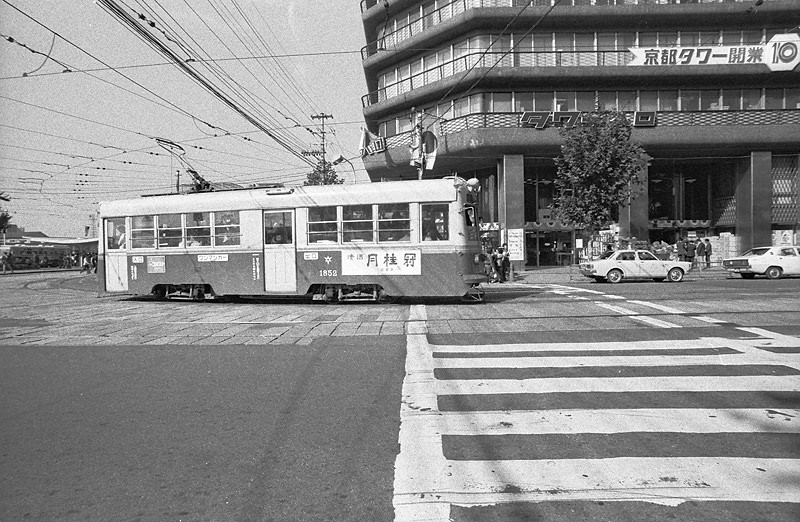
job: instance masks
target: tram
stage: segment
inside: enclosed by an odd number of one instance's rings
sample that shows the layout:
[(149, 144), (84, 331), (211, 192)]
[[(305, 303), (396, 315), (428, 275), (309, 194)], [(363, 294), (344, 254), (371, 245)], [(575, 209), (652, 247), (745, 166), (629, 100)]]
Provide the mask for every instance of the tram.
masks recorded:
[(477, 182), (451, 177), (445, 179), (296, 187), (278, 186), (151, 196), (101, 203), (100, 212), (104, 232), (99, 242), (98, 277), (101, 292), (200, 300), (234, 296), (268, 296), (303, 295), (326, 302), (357, 300), (382, 301), (405, 296), (426, 297), (461, 297), (467, 300), (482, 301), (483, 291), (479, 285), (486, 281), (477, 220)]

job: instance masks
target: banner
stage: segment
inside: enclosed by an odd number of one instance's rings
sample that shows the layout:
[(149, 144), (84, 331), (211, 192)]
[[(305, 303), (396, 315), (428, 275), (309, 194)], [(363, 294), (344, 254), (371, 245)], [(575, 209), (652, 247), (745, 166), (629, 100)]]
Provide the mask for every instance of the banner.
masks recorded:
[(718, 46), (714, 45), (685, 47), (642, 47), (628, 48), (633, 55), (633, 60), (627, 65), (634, 66), (668, 67), (706, 65), (742, 65), (759, 64), (766, 65), (770, 71), (793, 71), (800, 62), (800, 35), (793, 33), (787, 33), (774, 36), (765, 44), (723, 45)]

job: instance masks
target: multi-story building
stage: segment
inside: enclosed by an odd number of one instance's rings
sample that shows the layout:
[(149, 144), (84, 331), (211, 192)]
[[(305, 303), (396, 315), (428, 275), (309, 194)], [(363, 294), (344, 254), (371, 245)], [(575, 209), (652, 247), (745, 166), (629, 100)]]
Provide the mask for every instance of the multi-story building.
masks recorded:
[(634, 125), (633, 137), (653, 159), (644, 176), (649, 190), (620, 211), (617, 233), (620, 237), (673, 242), (679, 237), (712, 237), (721, 255), (754, 245), (798, 241), (798, 163), (800, 148), (800, 1), (788, 0), (360, 0), (367, 45), (361, 51), (369, 91), (362, 99), (367, 128), (382, 139), (361, 154), (371, 180), (417, 178), (410, 147), (417, 134), (413, 117), (421, 111), (421, 128), (437, 136), (434, 168), (421, 171), (424, 177), (462, 176), (481, 180), (484, 225), (499, 229), (531, 266), (571, 261), (589, 248), (573, 230), (550, 215), (556, 171), (553, 159), (559, 155), (561, 140), (556, 126), (574, 124), (582, 111), (623, 110)]

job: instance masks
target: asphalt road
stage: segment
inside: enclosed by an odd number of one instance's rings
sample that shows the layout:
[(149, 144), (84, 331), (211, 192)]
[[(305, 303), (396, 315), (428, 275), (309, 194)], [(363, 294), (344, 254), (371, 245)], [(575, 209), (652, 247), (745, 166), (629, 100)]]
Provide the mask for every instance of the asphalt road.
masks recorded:
[[(435, 506), (445, 520), (798, 520), (798, 503), (695, 499), (687, 488), (685, 503), (609, 499), (610, 485), (594, 499), (566, 496), (556, 485), (536, 493), (524, 477), (537, 475), (546, 442), (561, 463), (578, 457), (611, 466), (629, 446), (659, 456), (670, 424), (646, 438), (601, 440), (588, 435), (606, 429), (591, 396), (609, 392), (642, 393), (633, 383), (646, 379), (700, 379), (738, 386), (755, 397), (727, 393), (730, 404), (710, 402), (704, 408), (740, 411), (761, 393), (791, 393), (776, 407), (779, 428), (751, 428), (733, 419), (725, 432), (709, 428), (710, 438), (684, 434), (667, 458), (685, 459), (681, 447), (757, 452), (766, 440), (775, 451), (742, 458), (780, 459), (791, 473), (774, 479), (776, 490), (800, 494), (797, 435), (798, 350), (800, 342), (800, 278), (777, 281), (722, 279), (669, 283), (491, 285), (485, 305), (410, 300), (392, 305), (321, 305), (292, 301), (216, 303), (167, 302), (96, 296), (93, 277), (71, 273), (36, 273), (0, 277), (0, 520), (261, 521), (404, 520), (394, 505)], [(506, 392), (502, 407), (512, 433), (501, 441), (462, 427), (450, 433), (439, 425), (442, 449), (432, 455), (423, 431), (408, 433), (409, 414), (458, 420), (469, 407), (480, 412)], [(473, 490), (435, 492), (420, 474), (421, 499), (408, 480), (415, 472), (441, 464), (459, 486), (486, 463), (520, 461), (533, 463), (515, 479), (510, 466), (501, 489), (477, 474)], [(525, 394), (535, 393), (544, 418), (575, 408), (585, 417), (580, 428), (532, 440), (523, 418), (536, 408), (524, 404)], [(430, 372), (421, 397), (408, 388), (415, 358), (406, 356), (409, 348), (435, 353), (437, 372)], [(630, 367), (630, 362), (597, 364), (596, 357), (622, 357), (613, 350), (627, 350), (625, 356), (653, 357), (657, 349), (660, 363), (637, 364), (639, 373), (611, 378), (607, 367)], [(647, 401), (668, 401), (694, 419), (692, 401), (712, 398), (654, 393)], [(404, 473), (403, 442), (411, 440), (416, 450), (411, 473)], [(498, 365), (510, 350), (522, 358)], [(456, 493), (457, 502), (434, 499)], [(649, 491), (664, 484), (638, 484)], [(463, 476), (446, 470), (463, 466)], [(584, 391), (587, 397), (558, 393)]]

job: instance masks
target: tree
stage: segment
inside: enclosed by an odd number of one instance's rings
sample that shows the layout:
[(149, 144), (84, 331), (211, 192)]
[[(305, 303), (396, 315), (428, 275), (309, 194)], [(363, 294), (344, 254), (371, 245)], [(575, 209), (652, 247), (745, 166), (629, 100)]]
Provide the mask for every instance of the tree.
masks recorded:
[(345, 180), (339, 178), (331, 163), (323, 160), (320, 160), (314, 168), (314, 170), (307, 175), (307, 179), (304, 183), (304, 185), (326, 185), (343, 184)]
[[(11, 214), (4, 209), (0, 208), (0, 232), (4, 233), (10, 224), (11, 220)], [(0, 200), (5, 201), (9, 201), (12, 199), (5, 193), (0, 191)]]
[(592, 234), (617, 219), (619, 207), (628, 205), (643, 189), (641, 175), (651, 160), (642, 147), (631, 141), (632, 126), (623, 113), (614, 111), (585, 114), (581, 123), (571, 128), (562, 127), (559, 131), (564, 142), (561, 148), (561, 156), (556, 158), (557, 172), (555, 183), (554, 209), (561, 220), (588, 231)]
[(11, 219), (11, 215), (4, 209), (0, 209), (0, 231), (5, 231), (10, 224)]

